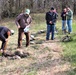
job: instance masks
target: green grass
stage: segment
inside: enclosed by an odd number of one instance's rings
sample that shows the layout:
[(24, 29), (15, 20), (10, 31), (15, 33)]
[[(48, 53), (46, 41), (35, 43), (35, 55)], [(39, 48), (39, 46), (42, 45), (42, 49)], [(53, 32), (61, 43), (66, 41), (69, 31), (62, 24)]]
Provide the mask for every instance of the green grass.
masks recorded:
[(33, 20), (31, 27), (31, 31), (33, 32), (37, 32), (37, 31), (46, 29), (45, 16), (45, 14), (33, 14), (31, 15)]
[[(73, 33), (69, 35), (71, 36), (72, 36), (72, 39), (73, 37), (73, 41), (69, 42), (62, 43), (63, 49), (63, 55), (65, 60), (70, 62), (72, 66), (72, 67), (76, 68), (76, 35), (75, 36), (73, 36), (72, 35), (75, 33), (76, 34), (76, 25), (75, 16), (73, 20), (73, 26), (72, 24), (73, 29)], [(73, 70), (69, 72), (68, 71), (68, 75), (76, 75), (76, 71), (75, 70)]]
[[(72, 64), (74, 66), (76, 66), (76, 35), (74, 36), (72, 36), (74, 34), (71, 34), (72, 38), (73, 38), (73, 41), (65, 43), (63, 43), (64, 49), (64, 57), (68, 59)], [(76, 34), (76, 21), (74, 19), (73, 21), (73, 33), (75, 33)]]

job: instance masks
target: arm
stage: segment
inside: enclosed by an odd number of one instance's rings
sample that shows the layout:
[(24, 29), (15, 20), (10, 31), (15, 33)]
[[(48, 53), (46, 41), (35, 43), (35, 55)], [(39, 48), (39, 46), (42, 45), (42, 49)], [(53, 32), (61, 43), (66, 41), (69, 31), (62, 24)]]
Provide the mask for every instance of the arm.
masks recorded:
[(57, 18), (57, 14), (55, 12), (53, 17), (52, 15), (53, 19), (52, 17), (52, 24), (54, 24), (56, 22)]
[(21, 13), (19, 16), (18, 15), (15, 21), (16, 24), (18, 28), (20, 28), (19, 21), (21, 17)]
[(27, 20), (28, 25), (30, 25), (32, 23), (32, 19), (30, 15), (29, 18)]
[(3, 41), (6, 41), (6, 37), (4, 36), (5, 32), (5, 30), (3, 28), (0, 34), (0, 38), (1, 37)]
[(31, 23), (32, 23), (32, 19), (30, 15), (27, 20), (27, 23), (25, 23), (29, 28)]
[(55, 17), (52, 21), (52, 25), (53, 24), (56, 22), (56, 18)]
[(73, 15), (73, 12), (71, 11), (66, 14), (66, 15), (70, 17)]
[(30, 20), (29, 24), (33, 23), (32, 22), (32, 19), (30, 15)]
[(47, 13), (46, 14), (45, 18), (46, 20), (46, 21), (50, 23), (49, 17), (51, 16)]

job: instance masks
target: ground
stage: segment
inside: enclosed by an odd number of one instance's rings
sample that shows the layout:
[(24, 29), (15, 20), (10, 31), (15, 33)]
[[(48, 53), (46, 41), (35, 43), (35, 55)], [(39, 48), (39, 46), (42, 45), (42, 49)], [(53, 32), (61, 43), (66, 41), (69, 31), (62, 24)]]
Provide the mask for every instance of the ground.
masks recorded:
[[(30, 44), (30, 46), (26, 48), (25, 45), (22, 49), (18, 49), (26, 52), (27, 52), (31, 55), (27, 57), (22, 59), (18, 59), (12, 60), (14, 59), (9, 60), (9, 58), (1, 57), (0, 58), (0, 75), (67, 75), (67, 74), (66, 72), (70, 71), (71, 67), (70, 63), (66, 61), (64, 61), (63, 56), (63, 46), (62, 48), (61, 44), (58, 39), (46, 41), (46, 40), (40, 38), (40, 36), (38, 37), (36, 37), (36, 41), (33, 41), (36, 43)], [(22, 42), (25, 43), (25, 41)], [(17, 50), (16, 47), (15, 49)]]

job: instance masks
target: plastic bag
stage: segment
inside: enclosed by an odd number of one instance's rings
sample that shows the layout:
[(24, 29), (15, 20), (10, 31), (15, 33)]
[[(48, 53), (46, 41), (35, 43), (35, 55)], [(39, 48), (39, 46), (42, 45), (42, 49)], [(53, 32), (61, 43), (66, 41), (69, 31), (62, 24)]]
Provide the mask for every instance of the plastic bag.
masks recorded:
[(24, 28), (24, 32), (29, 32), (29, 26), (27, 26)]

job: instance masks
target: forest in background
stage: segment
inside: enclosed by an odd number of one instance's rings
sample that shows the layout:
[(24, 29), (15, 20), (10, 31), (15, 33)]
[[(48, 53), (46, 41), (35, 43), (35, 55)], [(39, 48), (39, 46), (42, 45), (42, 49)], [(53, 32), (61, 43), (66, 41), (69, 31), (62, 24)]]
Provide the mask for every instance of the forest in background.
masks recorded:
[(0, 0), (0, 19), (7, 17), (13, 17), (24, 11), (27, 7), (28, 8), (31, 10), (31, 13), (43, 13), (49, 10), (51, 6), (54, 6), (57, 10), (58, 13), (61, 12), (64, 7), (69, 5), (73, 11), (75, 15), (76, 13), (76, 0)]

